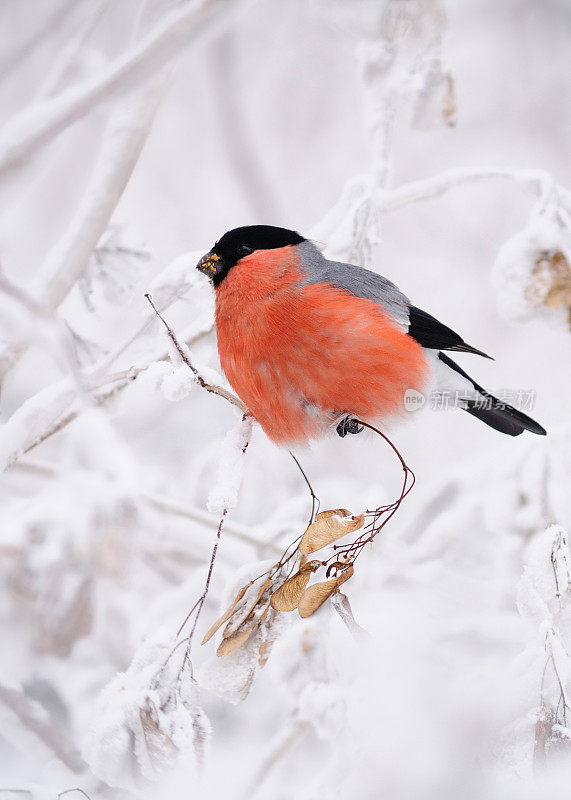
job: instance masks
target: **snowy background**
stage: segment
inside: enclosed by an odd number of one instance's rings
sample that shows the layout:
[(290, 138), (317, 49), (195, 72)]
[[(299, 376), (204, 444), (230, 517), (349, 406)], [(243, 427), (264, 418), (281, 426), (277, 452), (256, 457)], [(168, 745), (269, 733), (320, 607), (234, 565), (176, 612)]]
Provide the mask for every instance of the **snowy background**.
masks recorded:
[[(501, 800), (566, 797), (571, 776), (571, 567), (566, 532), (571, 524), (570, 323), (571, 291), (571, 114), (571, 7), (566, 0), (384, 0), (121, 0), (5, 0), (0, 5), (0, 194), (0, 464), (3, 470), (0, 492), (0, 797), (173, 798), (388, 798)], [(221, 386), (212, 321), (212, 295), (195, 262), (228, 227), (260, 222), (290, 227), (315, 238), (329, 255), (369, 266), (393, 280), (410, 298), (497, 360), (457, 359), (489, 391), (532, 399), (525, 409), (548, 429), (548, 438), (502, 436), (461, 411), (417, 410), (391, 434), (417, 478), (417, 485), (343, 587), (361, 631), (328, 601), (309, 618), (279, 612), (269, 636), (277, 640), (263, 669), (250, 643), (218, 658), (219, 632), (201, 648), (204, 633), (244, 587), (305, 530), (312, 502), (294, 462), (254, 427), (251, 437), (236, 407), (198, 386), (143, 295), (149, 291), (206, 381)], [(401, 467), (381, 439), (367, 432), (358, 437), (332, 438), (296, 452), (325, 509), (345, 508), (356, 514), (394, 499), (400, 490)], [(182, 622), (202, 595), (222, 514), (225, 524), (188, 662)]]

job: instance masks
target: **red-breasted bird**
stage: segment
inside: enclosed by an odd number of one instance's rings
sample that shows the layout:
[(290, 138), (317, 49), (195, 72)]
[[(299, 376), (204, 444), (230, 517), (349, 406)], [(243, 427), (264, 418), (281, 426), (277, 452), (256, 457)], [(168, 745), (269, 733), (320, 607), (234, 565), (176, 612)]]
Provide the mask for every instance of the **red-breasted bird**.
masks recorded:
[(361, 431), (357, 420), (382, 426), (403, 410), (407, 390), (424, 394), (434, 388), (453, 392), (464, 410), (500, 432), (515, 436), (526, 430), (545, 436), (546, 431), (530, 417), (491, 396), (442, 351), (458, 351), (490, 357), (465, 343), (457, 333), (417, 307), (389, 280), (361, 267), (328, 260), (313, 243), (296, 232), (278, 227), (260, 225), (237, 228), (226, 233), (196, 267), (210, 278), (215, 288), (217, 341), (221, 365), (226, 378), (269, 437), (279, 445), (305, 441), (335, 428), (340, 436)]

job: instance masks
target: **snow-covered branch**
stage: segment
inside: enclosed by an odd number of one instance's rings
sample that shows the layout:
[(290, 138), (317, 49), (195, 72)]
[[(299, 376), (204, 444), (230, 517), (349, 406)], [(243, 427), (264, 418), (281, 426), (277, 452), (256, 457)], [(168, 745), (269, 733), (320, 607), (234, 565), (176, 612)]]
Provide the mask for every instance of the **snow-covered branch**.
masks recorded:
[(347, 230), (347, 220), (352, 218), (365, 197), (369, 197), (377, 212), (390, 212), (398, 210), (411, 204), (435, 198), (461, 186), (493, 180), (505, 180), (530, 186), (538, 195), (538, 209), (544, 208), (556, 185), (552, 175), (543, 170), (521, 169), (507, 169), (492, 167), (447, 170), (430, 178), (413, 181), (391, 189), (376, 186), (372, 177), (368, 175), (359, 176), (350, 180), (345, 187), (338, 201), (320, 222), (312, 228), (312, 235), (316, 240), (335, 243), (342, 233)]
[[(447, 18), (447, 0), (327, 0), (264, 5), (251, 0), (52, 0), (36, 10), (34, 0), (0, 3), (6, 43), (1, 82), (0, 183), (6, 197), (5, 223), (0, 231), (0, 381), (0, 513), (1, 660), (0, 702), (2, 783), (39, 800), (83, 791), (95, 798), (169, 796), (240, 797), (457, 797), (469, 785), (476, 800), (520, 798), (523, 775), (530, 797), (566, 796), (571, 735), (571, 563), (566, 532), (571, 524), (569, 430), (563, 426), (570, 381), (564, 368), (570, 337), (538, 323), (526, 332), (493, 316), (491, 302), (508, 320), (571, 319), (571, 194), (561, 184), (566, 53), (554, 4), (538, 4), (534, 30), (489, 4), (487, 17), (465, 4)], [(285, 452), (252, 429), (252, 420), (219, 371), (214, 328), (214, 291), (195, 265), (225, 229), (252, 222), (283, 225), (313, 236), (329, 256), (388, 274), (415, 302), (472, 341), (478, 330), (501, 341), (497, 362), (465, 363), (488, 388), (513, 399), (548, 429), (548, 437), (503, 437), (464, 414), (425, 411), (391, 433), (418, 473), (418, 491), (371, 548), (378, 513), (351, 514), (367, 507), (391, 514), (392, 467), (368, 435), (317, 441), (295, 455), (326, 509), (309, 516), (307, 491)], [(484, 273), (493, 242), (503, 242), (489, 283)], [(531, 92), (520, 91), (525, 63)], [(528, 216), (515, 237), (510, 225)]]
[(440, 196), (446, 192), (463, 185), (497, 179), (510, 180), (528, 185), (535, 189), (541, 200), (544, 203), (555, 184), (553, 177), (547, 172), (543, 170), (521, 169), (506, 169), (491, 167), (459, 169), (448, 170), (431, 178), (410, 182), (390, 191), (378, 193), (377, 200), (380, 210), (385, 211), (393, 211), (410, 204)]
[(85, 270), (95, 246), (105, 231), (135, 167), (152, 125), (154, 117), (168, 82), (170, 73), (167, 69), (152, 81), (112, 115), (104, 135), (100, 153), (94, 165), (91, 180), (82, 196), (79, 206), (65, 234), (48, 255), (37, 276), (34, 292), (46, 306), (55, 309), (65, 298)]
[(103, 74), (23, 112), (7, 124), (0, 139), (0, 173), (16, 166), (59, 133), (103, 102), (136, 87), (153, 76), (191, 43), (196, 43), (213, 34), (232, 21), (234, 12), (244, 5), (244, 0), (194, 0), (171, 13), (135, 46), (107, 68)]
[(163, 322), (170, 340), (173, 344), (179, 357), (192, 373), (199, 386), (208, 392), (220, 396), (236, 407), (243, 413), (247, 412), (245, 405), (235, 394), (222, 387), (209, 382), (203, 377), (191, 361), (190, 355), (186, 346), (181, 344), (174, 333), (172, 329), (158, 310), (150, 294), (145, 295), (159, 319)]

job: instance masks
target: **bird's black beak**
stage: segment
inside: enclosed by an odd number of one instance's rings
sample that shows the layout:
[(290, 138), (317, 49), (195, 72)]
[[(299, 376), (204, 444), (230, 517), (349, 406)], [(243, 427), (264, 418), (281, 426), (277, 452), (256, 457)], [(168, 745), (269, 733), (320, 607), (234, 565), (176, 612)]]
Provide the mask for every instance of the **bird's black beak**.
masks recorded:
[(203, 256), (198, 263), (196, 268), (210, 279), (214, 283), (217, 276), (224, 272), (224, 263), (221, 258), (217, 253), (211, 251), (204, 256)]

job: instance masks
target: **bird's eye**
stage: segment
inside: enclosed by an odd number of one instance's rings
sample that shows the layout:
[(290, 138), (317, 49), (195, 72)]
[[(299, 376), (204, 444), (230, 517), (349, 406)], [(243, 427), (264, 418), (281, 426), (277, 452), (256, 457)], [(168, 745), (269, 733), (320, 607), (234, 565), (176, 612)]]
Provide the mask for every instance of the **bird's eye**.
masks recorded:
[(238, 245), (237, 250), (238, 255), (243, 256), (249, 255), (253, 252), (253, 248), (246, 244), (242, 244)]

